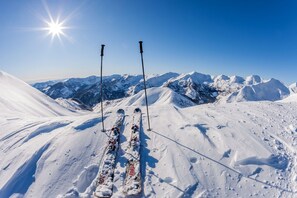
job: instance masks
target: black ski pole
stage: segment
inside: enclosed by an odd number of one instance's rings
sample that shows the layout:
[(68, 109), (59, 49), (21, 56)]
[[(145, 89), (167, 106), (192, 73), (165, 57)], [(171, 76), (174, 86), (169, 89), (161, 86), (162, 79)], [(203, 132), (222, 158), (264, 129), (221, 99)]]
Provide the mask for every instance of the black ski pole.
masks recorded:
[(143, 77), (144, 83), (145, 98), (146, 104), (147, 113), (148, 125), (148, 131), (151, 131), (150, 122), (149, 114), (148, 103), (147, 96), (146, 87), (145, 72), (144, 68), (143, 53), (143, 47), (142, 45), (143, 41), (139, 41), (140, 47), (141, 58), (142, 66)]
[(104, 126), (103, 111), (103, 78), (102, 80), (103, 63), (104, 49), (105, 45), (101, 45), (101, 80), (100, 78), (101, 86), (100, 90), (101, 98), (101, 109), (102, 125), (102, 132), (105, 132)]

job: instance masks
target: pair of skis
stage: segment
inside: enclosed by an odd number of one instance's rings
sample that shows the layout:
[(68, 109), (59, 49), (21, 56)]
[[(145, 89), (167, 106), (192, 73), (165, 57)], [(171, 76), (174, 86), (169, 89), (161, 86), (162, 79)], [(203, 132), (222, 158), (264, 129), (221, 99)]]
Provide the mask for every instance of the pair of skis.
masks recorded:
[[(115, 164), (120, 142), (120, 129), (123, 123), (124, 117), (124, 110), (120, 109), (117, 112), (118, 116), (116, 122), (112, 128), (111, 132), (103, 159), (103, 163), (100, 170), (96, 185), (97, 185), (96, 189), (94, 193), (94, 197), (103, 198), (111, 197), (113, 193), (113, 184)], [(131, 134), (129, 142), (129, 146), (127, 150), (128, 156), (128, 162), (126, 166), (126, 177), (124, 183), (124, 193), (127, 195), (138, 195), (141, 191), (141, 186), (140, 163), (140, 136), (139, 129), (141, 118), (141, 111), (138, 107), (134, 110), (133, 123), (131, 130)]]

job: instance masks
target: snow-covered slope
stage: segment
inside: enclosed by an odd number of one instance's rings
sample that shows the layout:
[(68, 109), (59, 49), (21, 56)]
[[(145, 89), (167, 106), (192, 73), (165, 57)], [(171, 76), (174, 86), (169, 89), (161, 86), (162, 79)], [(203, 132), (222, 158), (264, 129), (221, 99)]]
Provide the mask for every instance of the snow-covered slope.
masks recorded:
[[(153, 88), (147, 89), (148, 100), (148, 104), (151, 105), (155, 105), (159, 106), (166, 105), (173, 105), (179, 107), (185, 107), (194, 106), (195, 104), (190, 100), (166, 87), (155, 87), (157, 88)], [(124, 99), (116, 105), (120, 106), (145, 106), (145, 95), (143, 90), (138, 93), (137, 94), (127, 98)]]
[(289, 90), (284, 84), (277, 80), (273, 78), (269, 80), (264, 82), (260, 82), (256, 84), (243, 86), (239, 91), (234, 92), (228, 96), (226, 100), (227, 102), (231, 102), (236, 101), (236, 102), (247, 101), (266, 101), (264, 100), (273, 101), (280, 100), (286, 97), (290, 94)]
[(262, 82), (262, 80), (260, 76), (256, 75), (253, 75), (246, 77), (245, 82), (245, 84), (250, 85), (254, 85)]
[[(166, 74), (152, 76), (147, 79), (146, 78), (146, 82), (147, 88), (156, 87), (160, 87), (170, 79), (179, 76), (179, 74), (171, 72), (167, 72), (169, 73), (164, 73)], [(134, 88), (134, 92), (135, 94), (144, 89), (144, 86), (143, 81), (140, 81)]]
[(175, 78), (169, 79), (168, 82), (164, 83), (164, 87), (165, 86), (182, 95), (187, 97), (197, 104), (201, 104), (205, 103), (214, 102), (217, 95), (217, 91), (209, 85), (209, 84), (213, 82), (213, 81), (210, 75), (207, 75), (195, 72), (192, 72), (188, 74), (183, 74)]
[(281, 102), (286, 102), (284, 103), (291, 102), (295, 102), (296, 104), (297, 100), (297, 93), (294, 93), (292, 94), (286, 98), (280, 101)]
[(56, 98), (58, 99), (54, 100), (62, 106), (71, 111), (88, 110), (92, 110), (91, 108), (74, 99), (70, 99)]
[[(155, 94), (158, 99), (158, 105), (150, 105), (151, 131), (146, 130), (148, 126), (144, 107), (142, 107), (143, 117), (140, 127), (141, 151), (141, 173), (143, 180), (143, 197), (285, 197), (293, 198), (297, 196), (297, 114), (297, 108), (296, 103), (268, 102), (249, 102), (199, 105), (187, 108), (179, 108), (172, 104), (170, 100), (163, 100), (164, 95), (173, 95), (168, 89), (159, 89), (151, 88), (148, 92), (148, 97), (153, 99)], [(96, 178), (100, 168), (99, 164), (107, 144), (108, 134), (102, 133), (100, 114), (91, 112), (83, 115), (75, 114), (68, 116), (44, 117), (20, 116), (16, 119), (13, 114), (5, 114), (0, 110), (0, 198), (17, 197), (91, 197), (95, 189)], [(121, 107), (125, 112), (124, 124), (121, 130), (120, 139), (121, 143), (116, 164), (114, 188), (114, 197), (125, 197), (122, 190), (127, 160), (125, 151), (129, 145), (130, 131), (133, 120), (134, 107), (130, 104), (143, 104), (143, 93), (139, 91), (139, 99), (134, 102), (106, 108), (104, 118), (106, 128), (110, 129), (116, 119), (116, 111)], [(15, 102), (13, 92), (6, 97), (8, 106)], [(53, 104), (48, 104), (48, 109), (42, 109), (50, 114)], [(14, 83), (15, 88), (9, 87), (12, 91), (23, 84)]]
[(297, 93), (297, 82), (294, 83), (289, 86), (289, 88), (292, 94), (293, 93)]
[(33, 88), (29, 85), (22, 81), (4, 72), (0, 72), (0, 108), (2, 113), (9, 114), (13, 115), (22, 113), (26, 115), (45, 116), (49, 116), (68, 115), (72, 113), (61, 106), (55, 101), (44, 94)]

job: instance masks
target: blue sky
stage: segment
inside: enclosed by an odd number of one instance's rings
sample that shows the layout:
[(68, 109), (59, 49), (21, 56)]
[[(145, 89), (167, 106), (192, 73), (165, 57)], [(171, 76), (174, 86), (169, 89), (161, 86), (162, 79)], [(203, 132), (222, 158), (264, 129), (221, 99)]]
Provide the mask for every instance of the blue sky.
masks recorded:
[(53, 79), (69, 77), (82, 77), (90, 75), (99, 75), (100, 58), (99, 53), (101, 43), (107, 44), (104, 60), (104, 74), (123, 73), (137, 74), (141, 72), (140, 58), (138, 46), (138, 40), (144, 40), (144, 59), (147, 73), (161, 73), (172, 71), (183, 73), (193, 71), (215, 75), (221, 74), (246, 76), (252, 74), (258, 74), (265, 78), (277, 78), (288, 84), (297, 81), (297, 1), (251, 0), (247, 1), (201, 0), (192, 1), (176, 0), (83, 0), (57, 0), (45, 1), (54, 19), (58, 16), (62, 19), (69, 17), (65, 25), (72, 28), (65, 31), (71, 41), (62, 36), (62, 44), (56, 37), (51, 43), (51, 36), (46, 36), (46, 31), (34, 31), (38, 28), (47, 27), (42, 18), (49, 19), (43, 1), (31, 0), (22, 1), (14, 0), (0, 1), (0, 69), (27, 81), (42, 79)]

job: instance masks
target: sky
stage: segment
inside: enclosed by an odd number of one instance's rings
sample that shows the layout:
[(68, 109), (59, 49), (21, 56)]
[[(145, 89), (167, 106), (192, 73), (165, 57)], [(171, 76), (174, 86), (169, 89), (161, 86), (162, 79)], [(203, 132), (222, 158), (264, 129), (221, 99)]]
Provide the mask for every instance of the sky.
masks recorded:
[[(251, 0), (247, 1), (227, 0), (131, 0), (52, 0), (45, 1), (30, 0), (23, 1), (15, 0), (0, 1), (0, 69), (27, 81), (68, 78), (69, 77), (85, 77), (91, 75), (100, 75), (100, 44), (105, 44), (103, 75), (117, 74), (138, 74), (142, 72), (138, 41), (143, 39), (145, 69), (148, 74), (160, 74), (171, 71), (181, 73), (187, 73), (193, 71), (214, 75), (220, 74), (246, 76), (256, 73), (266, 79), (274, 77), (288, 84), (297, 82), (297, 1)], [(68, 28), (63, 30), (66, 36), (61, 35), (61, 40), (56, 36), (52, 38), (44, 28), (49, 27), (45, 21), (50, 21), (49, 12), (54, 20), (65, 21), (63, 25)]]

